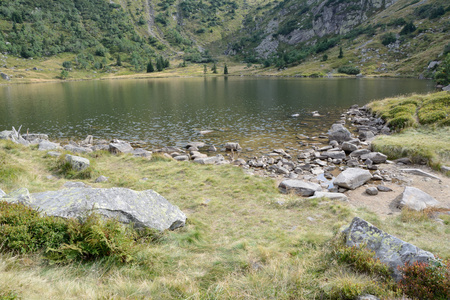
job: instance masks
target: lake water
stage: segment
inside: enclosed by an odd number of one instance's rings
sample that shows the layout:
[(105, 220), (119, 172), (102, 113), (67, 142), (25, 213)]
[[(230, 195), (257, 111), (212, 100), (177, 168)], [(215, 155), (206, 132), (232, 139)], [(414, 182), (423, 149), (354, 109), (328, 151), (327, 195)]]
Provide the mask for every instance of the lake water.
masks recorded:
[[(424, 93), (433, 90), (433, 82), (410, 79), (320, 79), (216, 77), (212, 78), (182, 78), (92, 81), (0, 86), (0, 130), (22, 127), (22, 132), (47, 133), (51, 139), (81, 139), (90, 134), (97, 138), (110, 139), (114, 138), (132, 141), (143, 141), (151, 148), (166, 146), (183, 146), (190, 141), (201, 141), (219, 147), (226, 142), (239, 142), (244, 149), (253, 148), (252, 153), (263, 153), (274, 148), (299, 148), (299, 141), (320, 142), (317, 136), (327, 131), (332, 124), (339, 119), (342, 112), (353, 104), (364, 105), (371, 100), (414, 92)], [(311, 112), (317, 110), (323, 117), (312, 117)], [(210, 134), (200, 135), (201, 130), (212, 130)], [(300, 115), (295, 118), (291, 117), (292, 113)]]

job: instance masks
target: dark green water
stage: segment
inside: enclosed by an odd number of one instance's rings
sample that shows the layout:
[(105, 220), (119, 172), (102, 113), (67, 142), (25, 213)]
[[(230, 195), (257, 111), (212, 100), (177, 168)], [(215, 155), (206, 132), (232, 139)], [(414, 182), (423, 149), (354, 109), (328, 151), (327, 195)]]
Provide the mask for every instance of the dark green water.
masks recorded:
[[(0, 86), (0, 131), (23, 125), (22, 131), (48, 133), (51, 139), (80, 139), (90, 134), (97, 138), (115, 138), (133, 141), (144, 140), (150, 147), (171, 146), (183, 146), (189, 141), (201, 141), (218, 146), (226, 142), (237, 141), (245, 148), (251, 147), (260, 153), (272, 148), (298, 147), (298, 137), (302, 135), (313, 137), (326, 132), (344, 110), (354, 104), (364, 105), (371, 100), (413, 92), (427, 92), (433, 89), (432, 82), (407, 79), (300, 79), (219, 77), (221, 78), (200, 78), (96, 81)], [(313, 118), (310, 112), (316, 110), (324, 117)], [(200, 130), (213, 130), (211, 134), (201, 135)], [(297, 118), (289, 117), (295, 113), (300, 114)]]

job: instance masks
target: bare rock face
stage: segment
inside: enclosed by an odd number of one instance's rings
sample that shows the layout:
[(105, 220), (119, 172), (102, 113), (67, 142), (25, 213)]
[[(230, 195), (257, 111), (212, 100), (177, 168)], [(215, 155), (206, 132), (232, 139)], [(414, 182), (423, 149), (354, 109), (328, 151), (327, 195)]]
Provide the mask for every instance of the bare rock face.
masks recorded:
[(69, 188), (60, 190), (40, 193), (35, 193), (30, 195), (26, 189), (19, 190), (3, 197), (1, 200), (16, 203), (21, 203), (51, 216), (55, 216), (65, 218), (76, 218), (84, 216), (90, 212), (95, 212), (107, 218), (115, 218), (124, 223), (132, 223), (137, 227), (148, 227), (162, 231), (167, 229), (172, 230), (185, 225), (186, 217), (184, 213), (177, 207), (168, 202), (164, 197), (152, 190), (139, 191), (123, 188)]
[(402, 275), (398, 268), (406, 263), (411, 264), (415, 262), (423, 262), (427, 263), (435, 259), (434, 255), (411, 244), (403, 241), (379, 229), (373, 225), (362, 219), (355, 217), (348, 228), (344, 232), (346, 239), (346, 245), (350, 247), (355, 246), (359, 248), (364, 246), (375, 252), (375, 257), (390, 268), (393, 278), (398, 281), (402, 279)]
[(428, 194), (417, 188), (406, 186), (404, 192), (398, 196), (394, 201), (397, 203), (397, 207), (401, 208), (406, 207), (412, 210), (420, 211), (428, 207), (434, 207), (439, 205), (438, 201)]
[(71, 164), (73, 170), (80, 171), (82, 171), (86, 169), (90, 166), (90, 162), (88, 159), (81, 157), (67, 154), (65, 157), (65, 160)]
[(362, 185), (372, 178), (372, 177), (371, 173), (367, 170), (362, 169), (358, 168), (348, 168), (337, 176), (334, 182), (338, 186), (353, 190)]

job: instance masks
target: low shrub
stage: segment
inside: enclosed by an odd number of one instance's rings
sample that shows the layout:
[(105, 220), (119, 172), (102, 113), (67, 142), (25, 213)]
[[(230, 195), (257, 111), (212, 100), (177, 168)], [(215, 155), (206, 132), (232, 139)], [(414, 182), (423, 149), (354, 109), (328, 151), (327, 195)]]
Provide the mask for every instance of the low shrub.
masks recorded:
[(358, 67), (352, 66), (342, 66), (338, 68), (338, 72), (341, 73), (351, 75), (356, 75), (360, 73), (360, 69)]
[(354, 269), (359, 272), (365, 273), (370, 275), (374, 275), (381, 276), (385, 278), (389, 278), (391, 273), (387, 265), (381, 263), (379, 259), (375, 258), (375, 253), (368, 249), (363, 246), (361, 247), (357, 247), (355, 246), (351, 247), (341, 246), (336, 253), (337, 255), (338, 261), (346, 263), (350, 265)]
[(22, 254), (27, 253), (34, 252), (52, 247), (57, 247), (68, 240), (67, 230), (68, 226), (64, 220), (52, 217), (45, 216), (41, 217), (38, 212), (21, 204), (12, 204), (5, 202), (0, 202), (0, 244), (3, 250), (17, 252)]
[(415, 262), (411, 264), (406, 263), (403, 267), (400, 267), (401, 272), (403, 273), (403, 277), (399, 284), (403, 292), (410, 297), (414, 299), (450, 299), (450, 260), (444, 261), (438, 258), (434, 261), (431, 261), (429, 264), (425, 263)]
[(391, 33), (387, 33), (381, 36), (381, 41), (384, 46), (386, 46), (397, 41), (397, 39), (394, 33), (390, 32)]

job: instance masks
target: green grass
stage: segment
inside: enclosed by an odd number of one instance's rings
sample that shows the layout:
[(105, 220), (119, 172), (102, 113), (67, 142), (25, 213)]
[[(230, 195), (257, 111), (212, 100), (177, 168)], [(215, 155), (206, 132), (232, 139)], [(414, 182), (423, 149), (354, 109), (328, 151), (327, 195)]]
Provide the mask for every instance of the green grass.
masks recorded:
[[(325, 200), (304, 201), (296, 196), (280, 194), (273, 180), (246, 174), (243, 169), (233, 166), (208, 166), (156, 158), (148, 160), (127, 155), (116, 156), (103, 153), (87, 155), (91, 160), (95, 160), (95, 173), (109, 177), (109, 182), (95, 183), (95, 178), (77, 179), (93, 187), (109, 187), (120, 186), (139, 190), (154, 189), (189, 216), (186, 226), (176, 231), (138, 238), (133, 248), (133, 260), (125, 264), (119, 264), (107, 259), (92, 260), (61, 265), (49, 265), (44, 256), (38, 253), (16, 256), (7, 252), (0, 253), (0, 290), (9, 295), (24, 299), (48, 298), (53, 299), (97, 299), (101, 298), (128, 299), (299, 299), (332, 298), (342, 293), (352, 293), (356, 290), (371, 291), (381, 296), (387, 293), (378, 276), (358, 272), (333, 257), (332, 241), (343, 225), (349, 224), (354, 216), (360, 216), (390, 233), (444, 258), (450, 258), (450, 232), (448, 223), (441, 224), (427, 218), (412, 222), (404, 221), (399, 217), (390, 216), (383, 220), (370, 211), (355, 209), (344, 203)], [(16, 167), (25, 170), (15, 181), (0, 181), (0, 188), (7, 193), (21, 187), (27, 187), (32, 192), (60, 189), (68, 180), (51, 169), (58, 160), (42, 152), (21, 146), (7, 151), (9, 143), (0, 140), (0, 155), (6, 154)], [(286, 205), (279, 206), (276, 201), (283, 201)]]
[(369, 106), (375, 114), (382, 117), (392, 129), (399, 133), (389, 136), (379, 136), (373, 141), (372, 145), (375, 151), (379, 151), (386, 154), (390, 159), (394, 159), (402, 157), (410, 157), (415, 163), (426, 163), (435, 168), (439, 169), (441, 165), (450, 165), (450, 127), (448, 126), (450, 122), (450, 93), (446, 92), (439, 92), (430, 94), (405, 96), (394, 98), (389, 98), (377, 101), (371, 102)]

